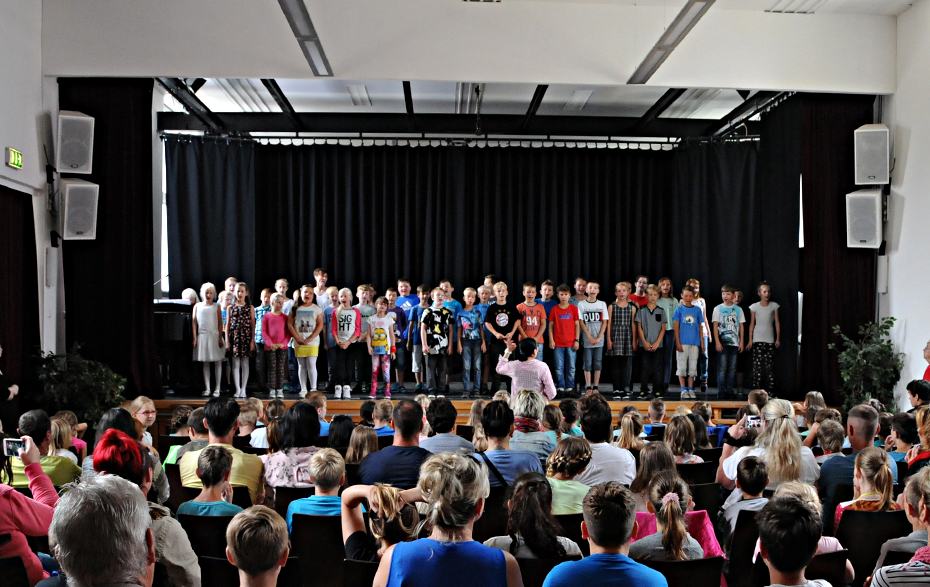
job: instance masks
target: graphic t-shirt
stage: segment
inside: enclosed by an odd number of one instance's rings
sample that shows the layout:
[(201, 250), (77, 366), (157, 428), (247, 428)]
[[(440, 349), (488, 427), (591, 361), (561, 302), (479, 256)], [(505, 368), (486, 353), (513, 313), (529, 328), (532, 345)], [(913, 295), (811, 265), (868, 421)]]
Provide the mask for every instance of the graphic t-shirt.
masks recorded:
[(718, 323), (717, 329), (721, 344), (728, 346), (740, 346), (739, 328), (741, 323), (745, 323), (745, 317), (741, 308), (735, 305), (729, 306), (722, 304), (716, 306), (713, 312), (712, 322)]
[(647, 304), (637, 311), (635, 318), (636, 323), (641, 323), (645, 338), (651, 343), (658, 338), (658, 347), (663, 347), (663, 342), (662, 336), (664, 336), (666, 323), (665, 312), (662, 307), (657, 305), (654, 310), (650, 310)]
[(550, 311), (549, 320), (552, 325), (553, 337), (555, 344), (557, 348), (564, 348), (571, 347), (575, 341), (575, 324), (579, 319), (578, 307), (571, 305), (564, 309), (557, 305)]
[(456, 320), (456, 328), (462, 328), (462, 337), (463, 341), (481, 341), (481, 330), (483, 327), (483, 316), (476, 306), (473, 306), (471, 310), (462, 310), (459, 314)]
[[(481, 322), (484, 323), (487, 311), (493, 302), (486, 304), (481, 304), (479, 303), (474, 305), (474, 308), (480, 312), (481, 318)], [(484, 327), (485, 340), (489, 342), (492, 337), (492, 335), (485, 325)]]
[(426, 339), (426, 343), (430, 354), (446, 353), (451, 341), (450, 331), (453, 324), (453, 312), (444, 307), (440, 308), (430, 307), (424, 310), (421, 320), (421, 324), (425, 325)]
[(416, 304), (409, 312), (407, 316), (408, 324), (412, 324), (414, 328), (412, 333), (410, 335), (412, 338), (414, 346), (422, 346), (422, 340), (420, 334), (420, 327), (419, 329), (423, 314), (427, 308), (417, 305)]
[(391, 342), (389, 332), (394, 327), (395, 317), (393, 313), (389, 312), (382, 318), (376, 315), (369, 318), (369, 325), (371, 329), (371, 343), (373, 355), (385, 355), (390, 354)]
[(527, 336), (536, 340), (538, 343), (543, 341), (543, 330), (541, 327), (547, 315), (545, 308), (542, 304), (537, 303), (532, 306), (530, 306), (525, 303), (521, 303), (516, 308), (521, 315), (522, 327)]
[[(494, 303), (488, 309), (485, 318), (485, 323), (490, 325), (499, 333), (505, 336), (513, 331), (515, 326), (520, 322), (521, 317), (515, 308), (507, 304), (503, 304)], [(490, 343), (500, 347), (505, 344), (502, 340), (499, 340), (491, 334)], [(513, 336), (512, 341), (517, 343), (517, 336)]]
[(688, 307), (680, 304), (676, 309), (673, 317), (673, 321), (679, 322), (679, 337), (681, 345), (689, 345), (700, 346), (702, 337), (701, 325), (703, 324), (703, 313), (701, 308), (694, 306)]
[[(300, 306), (293, 311), (296, 312), (294, 323), (295, 329), (302, 339), (308, 339), (316, 327), (318, 316), (322, 315), (323, 311), (319, 306), (314, 303), (309, 306)], [(306, 340), (309, 346), (320, 346), (320, 337), (318, 335), (311, 340)]]
[(404, 313), (409, 315), (409, 311), (415, 306), (419, 305), (420, 301), (418, 295), (412, 294), (411, 295), (399, 297), (396, 301), (396, 306), (402, 309)]
[(340, 307), (334, 310), (333, 317), (336, 337), (338, 342), (347, 342), (353, 335), (360, 334), (361, 322), (362, 322), (359, 311), (355, 308), (347, 309)]
[(768, 305), (764, 306), (759, 302), (750, 305), (749, 310), (755, 314), (756, 322), (753, 331), (752, 342), (774, 343), (776, 339), (775, 322), (775, 314), (780, 306), (775, 302), (770, 301)]
[[(579, 318), (585, 325), (591, 338), (595, 338), (599, 335), (604, 324), (608, 318), (607, 304), (603, 301), (599, 300), (592, 302), (586, 300), (578, 304)], [(588, 340), (586, 336), (581, 336), (582, 346), (586, 348), (597, 348), (605, 346), (603, 338), (593, 344)]]
[(370, 317), (376, 315), (376, 310), (374, 306), (369, 304), (356, 304), (352, 307), (359, 311), (361, 318), (361, 327), (362, 337), (364, 337), (368, 330), (368, 322)]
[(406, 340), (407, 330), (407, 317), (405, 311), (399, 307), (395, 306), (394, 308), (388, 309), (387, 313), (394, 316), (394, 322), (395, 338), (399, 347), (402, 342)]

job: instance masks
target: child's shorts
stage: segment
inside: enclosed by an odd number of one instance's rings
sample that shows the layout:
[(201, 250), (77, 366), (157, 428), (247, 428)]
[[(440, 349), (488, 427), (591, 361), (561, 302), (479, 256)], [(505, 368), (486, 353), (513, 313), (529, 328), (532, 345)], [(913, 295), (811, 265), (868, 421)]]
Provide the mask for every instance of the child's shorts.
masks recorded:
[(678, 366), (677, 373), (678, 377), (695, 377), (697, 374), (698, 359), (700, 347), (696, 345), (682, 345), (683, 352), (677, 352), (677, 362)]
[(602, 371), (602, 359), (604, 347), (600, 346), (601, 347), (585, 347), (583, 350), (582, 364), (583, 362), (583, 371)]
[(426, 369), (425, 364), (425, 359), (422, 345), (414, 345), (412, 348), (412, 353), (413, 358), (412, 365), (412, 369), (413, 373), (425, 373)]
[(309, 357), (319, 357), (319, 345), (295, 345), (294, 349), (296, 357), (300, 358)]

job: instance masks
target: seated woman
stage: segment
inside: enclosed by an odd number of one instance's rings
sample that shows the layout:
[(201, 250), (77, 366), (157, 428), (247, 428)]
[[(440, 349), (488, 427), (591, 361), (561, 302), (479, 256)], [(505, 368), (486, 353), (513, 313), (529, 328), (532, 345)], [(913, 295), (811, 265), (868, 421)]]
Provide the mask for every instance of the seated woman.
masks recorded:
[(309, 465), (310, 458), (320, 449), (315, 444), (318, 440), (320, 427), (318, 414), (315, 408), (306, 402), (297, 402), (288, 409), (281, 424), (281, 451), (259, 456), (264, 464), (264, 478), (266, 501), (272, 504), (274, 500), (274, 487), (280, 486), (306, 488), (314, 486), (310, 480)]
[(555, 443), (541, 428), (540, 422), (542, 419), (546, 401), (540, 393), (532, 390), (521, 389), (513, 396), (512, 407), (514, 414), (514, 430), (510, 442), (512, 450), (519, 450), (531, 453), (539, 459), (546, 459), (555, 448)]
[(541, 421), (541, 426), (546, 434), (556, 444), (562, 439), (564, 434), (562, 430), (563, 416), (559, 407), (554, 404), (546, 404), (543, 413), (543, 417)]
[(646, 444), (646, 442), (641, 435), (644, 429), (644, 421), (642, 415), (637, 411), (633, 410), (627, 412), (620, 417), (620, 430), (616, 445), (620, 448), (638, 450), (642, 450)]
[(515, 558), (509, 553), (485, 546), (472, 540), (474, 522), (482, 514), (489, 491), (488, 473), (485, 467), (469, 456), (450, 453), (442, 453), (431, 457), (422, 464), (418, 487), (426, 502), (428, 514), (425, 523), (430, 532), (429, 538), (395, 544), (385, 551), (373, 583), (373, 587), (396, 586), (423, 587), (473, 587), (477, 585), (489, 587), (516, 587), (522, 585), (520, 570)]
[(553, 516), (553, 494), (545, 477), (537, 473), (523, 473), (516, 479), (512, 488), (512, 495), (508, 503), (508, 535), (490, 538), (483, 544), (508, 552), (517, 558), (549, 559), (567, 556), (582, 556), (581, 550), (574, 541), (558, 535), (561, 529)]
[(663, 442), (650, 442), (640, 451), (639, 467), (636, 476), (629, 488), (634, 496), (638, 512), (644, 512), (649, 511), (647, 507), (648, 497), (648, 484), (656, 475), (664, 471), (675, 471), (676, 465), (674, 457), (670, 449)]
[(901, 509), (894, 501), (893, 494), (894, 477), (892, 469), (893, 462), (883, 449), (875, 447), (869, 447), (859, 452), (856, 457), (853, 477), (854, 497), (852, 501), (843, 502), (838, 504), (835, 511), (834, 528), (838, 527), (841, 518), (845, 510), (881, 512)]
[(559, 515), (578, 514), (582, 513), (582, 502), (590, 487), (574, 480), (590, 463), (592, 456), (592, 451), (589, 443), (585, 438), (571, 437), (564, 437), (547, 460), (547, 476), (551, 485), (552, 499), (552, 515)]
[(473, 401), (470, 411), (467, 426), (472, 427), (473, 431), (472, 441), (475, 452), (483, 452), (487, 450), (488, 446), (488, 442), (487, 437), (483, 428), (481, 420), (484, 408), (488, 402), (483, 399), (477, 399)]
[[(372, 486), (364, 485), (354, 485), (345, 489), (341, 496), (342, 501), (341, 514), (343, 538), (347, 559), (377, 562), (389, 547), (400, 542), (408, 542), (415, 539), (420, 518), (414, 503), (423, 502), (419, 488), (413, 488), (402, 491), (389, 485), (376, 484)], [(363, 516), (363, 500), (369, 500), (370, 534)]]
[(347, 449), (349, 445), (351, 436), (356, 426), (351, 417), (347, 415), (341, 414), (335, 416), (330, 424), (328, 439), (328, 443), (329, 447), (337, 449)]
[(349, 442), (345, 462), (348, 464), (358, 465), (365, 456), (378, 450), (378, 438), (374, 429), (366, 426), (359, 425), (353, 429)]
[(671, 418), (667, 426), (664, 438), (664, 442), (668, 446), (675, 458), (676, 464), (695, 464), (704, 462), (702, 458), (693, 454), (695, 447), (695, 434), (694, 427), (690, 420), (685, 415), (676, 415)]
[(633, 542), (630, 547), (629, 556), (636, 560), (663, 560), (672, 561), (691, 560), (703, 558), (704, 552), (700, 544), (688, 534), (685, 522), (685, 513), (692, 503), (687, 484), (674, 471), (666, 471), (655, 476), (649, 484), (647, 508), (656, 518), (657, 532)]

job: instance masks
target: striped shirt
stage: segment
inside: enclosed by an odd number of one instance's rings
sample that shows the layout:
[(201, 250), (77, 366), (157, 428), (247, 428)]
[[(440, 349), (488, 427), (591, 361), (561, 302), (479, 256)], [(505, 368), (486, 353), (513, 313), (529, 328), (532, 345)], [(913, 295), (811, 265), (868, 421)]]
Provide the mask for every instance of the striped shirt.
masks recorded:
[(930, 564), (923, 562), (910, 562), (905, 564), (883, 567), (873, 574), (871, 587), (888, 587), (900, 585), (930, 585)]
[(511, 387), (513, 393), (522, 389), (532, 390), (540, 392), (549, 400), (555, 397), (556, 391), (548, 365), (542, 361), (535, 360), (519, 361), (511, 361), (501, 355), (496, 369), (499, 374), (511, 377), (513, 381)]

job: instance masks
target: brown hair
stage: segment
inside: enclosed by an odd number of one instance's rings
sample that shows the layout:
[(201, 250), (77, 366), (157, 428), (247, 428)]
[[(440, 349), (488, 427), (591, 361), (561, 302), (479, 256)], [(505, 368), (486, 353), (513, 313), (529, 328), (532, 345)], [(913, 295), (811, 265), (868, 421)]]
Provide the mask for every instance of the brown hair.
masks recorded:
[(197, 473), (204, 487), (212, 487), (222, 483), (226, 475), (231, 469), (233, 461), (232, 454), (225, 447), (218, 445), (210, 445), (203, 449), (198, 457), (197, 466)]
[(825, 453), (835, 453), (841, 451), (845, 436), (845, 432), (841, 424), (831, 419), (827, 419), (821, 423), (817, 433), (817, 440), (821, 447)]
[(839, 411), (833, 408), (828, 408), (817, 411), (813, 422), (821, 423), (827, 420), (832, 420), (842, 425), (842, 416)]
[(642, 415), (636, 411), (629, 411), (621, 417), (620, 424), (620, 433), (616, 445), (621, 448), (630, 449), (642, 449), (645, 444), (640, 435), (644, 428), (644, 423)]
[(547, 459), (547, 477), (554, 477), (557, 473), (569, 477), (574, 477), (590, 463), (592, 456), (591, 444), (584, 438), (572, 436), (565, 436), (558, 444), (556, 448)]
[(925, 451), (930, 450), (930, 417), (927, 416), (930, 411), (927, 406), (922, 406), (915, 412), (915, 417), (921, 448)]
[(687, 509), (689, 498), (688, 485), (674, 471), (665, 471), (655, 476), (650, 483), (647, 491), (648, 499), (655, 511), (656, 519), (665, 526), (662, 538), (662, 544), (668, 560), (673, 561), (687, 560), (683, 548), (688, 535), (685, 523), (685, 513)]
[(272, 453), (280, 451), (282, 446), (281, 424), (287, 409), (283, 401), (276, 399), (269, 402), (265, 408), (265, 413), (267, 421), (267, 428), (266, 437), (269, 445), (268, 452)]
[(348, 464), (359, 464), (363, 458), (369, 454), (378, 450), (378, 444), (377, 435), (373, 429), (366, 426), (358, 426), (353, 429), (350, 439), (345, 461)]
[(609, 548), (616, 548), (630, 541), (635, 520), (636, 506), (632, 493), (623, 485), (616, 481), (608, 481), (592, 487), (583, 499), (583, 517), (592, 542), (599, 546)]
[(748, 397), (748, 403), (752, 404), (759, 408), (760, 412), (769, 399), (769, 394), (763, 389), (756, 389), (751, 391)]
[(645, 489), (651, 479), (657, 474), (667, 470), (676, 471), (676, 466), (674, 456), (671, 451), (664, 443), (658, 442), (650, 442), (640, 451), (639, 467), (635, 478), (630, 486), (630, 490), (635, 493), (642, 493)]
[(704, 401), (696, 401), (691, 407), (691, 412), (700, 415), (704, 419), (705, 423), (711, 421), (713, 416), (712, 408), (710, 404)]
[(484, 452), (488, 446), (488, 441), (481, 420), (482, 413), (484, 408), (487, 403), (484, 399), (476, 399), (471, 406), (467, 425), (473, 427), (473, 435), (472, 442), (476, 452)]
[(557, 441), (561, 441), (563, 436), (562, 429), (563, 417), (560, 408), (554, 404), (546, 404), (543, 411), (543, 417), (541, 421), (542, 428), (546, 431), (550, 430), (555, 432)]
[(175, 407), (172, 413), (171, 419), (169, 424), (169, 428), (173, 434), (184, 428), (189, 428), (188, 421), (189, 417), (194, 410), (191, 406), (182, 404)]
[(260, 575), (274, 568), (287, 551), (289, 543), (287, 525), (284, 519), (275, 511), (265, 506), (255, 505), (235, 515), (226, 530), (227, 548), (238, 569), (251, 577)]
[(695, 439), (694, 426), (686, 416), (678, 415), (672, 417), (667, 425), (664, 438), (665, 443), (676, 457), (686, 455), (693, 454), (695, 447)]
[(870, 447), (860, 451), (855, 460), (855, 468), (859, 470), (862, 476), (873, 486), (874, 490), (881, 494), (878, 511), (886, 511), (891, 509), (894, 505), (893, 489), (894, 481), (894, 475), (889, 463), (890, 457), (881, 449), (877, 447)]

